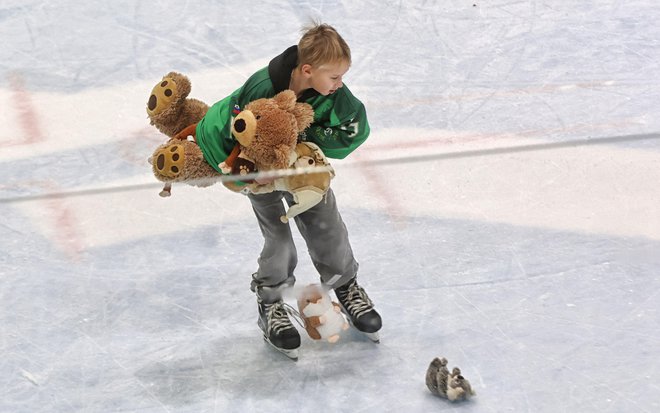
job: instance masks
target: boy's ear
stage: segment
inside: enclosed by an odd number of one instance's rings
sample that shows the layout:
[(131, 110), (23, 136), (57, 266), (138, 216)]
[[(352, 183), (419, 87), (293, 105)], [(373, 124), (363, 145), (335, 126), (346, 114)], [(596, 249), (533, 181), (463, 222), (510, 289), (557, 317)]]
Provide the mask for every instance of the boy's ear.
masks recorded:
[(312, 66), (309, 64), (303, 64), (301, 67), (301, 73), (306, 77), (311, 77), (312, 73)]

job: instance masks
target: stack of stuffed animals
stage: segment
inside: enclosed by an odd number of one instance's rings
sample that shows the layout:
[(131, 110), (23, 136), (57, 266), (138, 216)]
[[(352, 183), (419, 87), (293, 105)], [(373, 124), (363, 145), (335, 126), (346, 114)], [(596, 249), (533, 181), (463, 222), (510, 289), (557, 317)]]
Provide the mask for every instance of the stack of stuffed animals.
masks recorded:
[[(153, 88), (147, 104), (147, 112), (151, 123), (170, 139), (158, 147), (149, 159), (156, 178), (166, 184), (160, 196), (170, 196), (172, 182), (183, 182), (195, 186), (204, 187), (220, 181), (231, 190), (238, 192), (264, 193), (279, 190), (292, 192), (295, 203), (281, 219), (283, 223), (319, 203), (327, 191), (334, 173), (326, 157), (317, 145), (309, 142), (298, 142), (298, 135), (313, 122), (313, 110), (309, 104), (296, 102), (296, 96), (292, 91), (286, 90), (269, 99), (258, 99), (249, 103), (232, 121), (232, 133), (238, 143), (229, 157), (216, 168), (208, 163), (196, 142), (187, 138), (195, 133), (195, 126), (204, 116), (208, 110), (208, 105), (199, 100), (187, 97), (191, 90), (191, 83), (187, 77), (171, 71)], [(249, 178), (258, 172), (280, 171), (292, 168), (303, 172), (290, 171), (265, 184), (260, 184)], [(237, 177), (246, 177), (245, 183), (239, 184)]]

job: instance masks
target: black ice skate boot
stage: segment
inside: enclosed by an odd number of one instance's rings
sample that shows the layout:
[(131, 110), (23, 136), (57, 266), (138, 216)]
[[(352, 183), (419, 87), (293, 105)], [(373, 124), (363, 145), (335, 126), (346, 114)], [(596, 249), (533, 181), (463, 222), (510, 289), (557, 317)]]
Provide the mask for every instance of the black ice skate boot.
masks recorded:
[(299, 333), (290, 320), (288, 306), (280, 299), (271, 303), (267, 303), (257, 296), (259, 315), (258, 324), (264, 335), (264, 340), (276, 349), (284, 354), (293, 360), (297, 360), (298, 356), (298, 349), (301, 343), (301, 338)]
[(380, 316), (373, 307), (373, 304), (363, 288), (357, 284), (355, 277), (346, 284), (334, 290), (338, 300), (344, 312), (348, 317), (352, 325), (358, 330), (364, 333), (371, 340), (377, 343), (379, 342), (379, 336), (378, 332), (382, 326), (382, 321)]

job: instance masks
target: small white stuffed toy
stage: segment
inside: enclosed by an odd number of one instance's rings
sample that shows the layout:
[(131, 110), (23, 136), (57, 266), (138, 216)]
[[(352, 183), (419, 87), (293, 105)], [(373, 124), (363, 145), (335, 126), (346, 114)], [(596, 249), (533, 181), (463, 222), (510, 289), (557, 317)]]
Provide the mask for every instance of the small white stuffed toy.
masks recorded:
[(306, 331), (312, 339), (317, 340), (324, 339), (331, 343), (336, 343), (340, 337), (339, 333), (343, 330), (349, 329), (349, 325), (338, 303), (332, 301), (327, 292), (319, 284), (311, 284), (304, 288), (301, 295), (297, 301), (300, 314), (304, 321)]

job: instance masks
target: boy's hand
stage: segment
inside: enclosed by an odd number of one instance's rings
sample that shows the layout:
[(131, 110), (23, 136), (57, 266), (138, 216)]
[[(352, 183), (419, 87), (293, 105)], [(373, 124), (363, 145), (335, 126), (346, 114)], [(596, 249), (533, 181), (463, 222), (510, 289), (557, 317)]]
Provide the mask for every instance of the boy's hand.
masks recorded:
[(255, 177), (255, 182), (260, 185), (267, 185), (273, 183), (275, 179), (274, 177), (257, 177), (256, 179)]
[(276, 189), (272, 183), (263, 184), (259, 184), (255, 182), (253, 183), (248, 185), (249, 191), (250, 193), (255, 194), (263, 194), (272, 192)]

